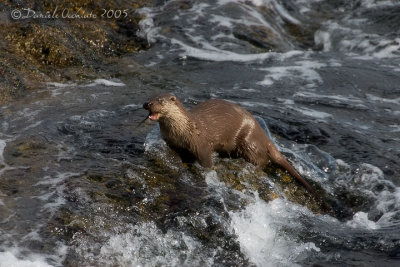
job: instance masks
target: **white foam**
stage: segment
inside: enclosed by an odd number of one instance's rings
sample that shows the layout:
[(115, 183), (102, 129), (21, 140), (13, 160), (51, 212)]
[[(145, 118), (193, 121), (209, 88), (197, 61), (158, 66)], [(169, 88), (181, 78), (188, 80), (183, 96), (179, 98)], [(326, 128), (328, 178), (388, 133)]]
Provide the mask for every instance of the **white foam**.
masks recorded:
[(399, 56), (400, 46), (400, 38), (396, 37), (391, 39), (389, 36), (380, 35), (379, 33), (367, 33), (360, 29), (369, 21), (365, 18), (357, 19), (351, 19), (346, 17), (342, 20), (337, 21), (329, 20), (324, 23), (320, 30), (316, 31), (314, 36), (314, 40), (317, 45), (322, 45), (324, 51), (338, 50), (345, 52), (354, 58), (365, 60), (368, 60), (376, 58), (390, 58)]
[[(353, 57), (355, 58), (365, 60), (370, 60), (376, 58), (382, 59), (383, 58), (389, 58), (398, 57), (400, 49), (400, 37), (393, 40), (385, 39), (382, 36), (374, 35), (375, 39), (383, 39), (383, 40), (377, 40), (373, 43), (369, 40), (351, 40), (349, 41), (345, 40), (340, 43), (349, 50), (361, 49), (364, 53), (364, 55)], [(363, 37), (366, 38), (368, 37)]]
[(309, 108), (301, 107), (297, 107), (293, 109), (296, 110), (301, 113), (309, 117), (312, 117), (318, 119), (324, 119), (331, 118), (334, 116), (330, 114), (325, 112), (314, 110)]
[[(226, 28), (231, 28), (233, 27), (232, 22), (234, 21), (230, 19), (225, 16), (217, 15), (213, 14), (210, 19), (210, 22), (217, 24), (219, 26), (228, 27)], [(228, 35), (222, 34), (220, 32), (221, 37), (225, 37)]]
[[(154, 19), (158, 14), (162, 14), (168, 4), (153, 9), (143, 8), (139, 12), (147, 17), (139, 23), (141, 29), (139, 35), (146, 38), (150, 42), (154, 43), (158, 40), (169, 41), (174, 45), (179, 45), (185, 52), (178, 57), (182, 58), (188, 56), (204, 60), (219, 61), (235, 61), (242, 62), (262, 60), (270, 57), (269, 53), (251, 54), (241, 54), (230, 51), (233, 48), (240, 48), (237, 42), (239, 40), (231, 33), (221, 33), (220, 28), (226, 28), (231, 29), (237, 26), (242, 26), (251, 27), (255, 26), (264, 28), (277, 39), (285, 39), (286, 37), (281, 34), (279, 23), (271, 22), (262, 15), (258, 9), (253, 6), (242, 2), (221, 0), (216, 4), (212, 5), (200, 2), (195, 2), (189, 10), (179, 10), (177, 15), (171, 18), (173, 19), (179, 16), (183, 18), (188, 26), (182, 28), (184, 37), (179, 37), (171, 38), (168, 36), (164, 36), (161, 30), (164, 26), (157, 27), (154, 23)], [(271, 6), (271, 10), (275, 9), (276, 13), (285, 19), (297, 24), (299, 22), (287, 12), (282, 5), (276, 3)], [(206, 20), (210, 23), (214, 25), (211, 29), (210, 37), (202, 35), (196, 28), (203, 26), (202, 20)], [(224, 5), (233, 3), (237, 7), (236, 12), (229, 14), (225, 11)], [(223, 37), (223, 41), (215, 41)], [(185, 41), (189, 38), (189, 42)]]
[[(289, 14), (289, 12), (281, 5), (276, 1), (266, 0), (252, 0), (250, 1), (253, 5), (258, 6), (263, 6), (268, 8), (269, 9), (275, 9), (278, 14), (287, 20), (294, 24), (301, 24), (301, 22)], [(242, 1), (244, 2), (248, 2), (249, 1)]]
[(233, 34), (218, 33), (218, 34), (213, 35), (210, 39), (214, 41), (221, 39), (233, 40), (235, 38)]
[(250, 27), (253, 26), (261, 26), (266, 28), (270, 31), (276, 36), (280, 36), (279, 32), (277, 32), (271, 24), (256, 10), (252, 7), (248, 5), (244, 5), (236, 2), (235, 4), (240, 6), (241, 10), (244, 14), (238, 15), (240, 16), (235, 16), (231, 18), (227, 16), (215, 15), (211, 16), (210, 22), (219, 26), (230, 28), (232, 28), (236, 25), (245, 25)]
[(23, 129), (21, 132), (24, 132), (30, 129), (36, 128), (37, 126), (41, 125), (43, 121), (39, 120), (41, 121), (37, 121), (29, 125), (24, 128)]
[(319, 30), (315, 32), (314, 36), (314, 40), (317, 46), (318, 45), (322, 45), (323, 49), (323, 51), (330, 51), (332, 47), (331, 36), (329, 32)]
[[(279, 14), (287, 20), (294, 24), (301, 24), (301, 22), (289, 14), (287, 10), (281, 5), (276, 1), (273, 1), (275, 7)], [(265, 0), (268, 1), (269, 3), (269, 0)]]
[(330, 59), (329, 60), (329, 66), (332, 67), (340, 67), (343, 65), (337, 60), (332, 58)]
[(78, 176), (80, 174), (78, 173), (69, 172), (65, 173), (58, 173), (57, 175), (53, 176), (46, 176), (41, 179), (42, 180), (38, 182), (34, 185), (58, 185), (63, 182), (67, 179), (74, 176)]
[[(382, 170), (374, 165), (363, 163), (356, 171), (356, 175), (347, 176), (345, 175), (335, 180), (337, 183), (342, 184), (348, 187), (348, 190), (355, 190), (367, 197), (374, 203), (370, 209), (366, 211), (358, 212), (354, 215), (352, 220), (346, 222), (346, 225), (353, 228), (369, 229), (370, 230), (380, 229), (384, 227), (390, 227), (394, 225), (398, 225), (398, 219), (400, 215), (400, 187), (396, 187), (392, 182), (386, 179)], [(351, 167), (347, 164), (340, 160), (336, 160), (338, 166), (345, 169), (345, 172), (351, 172)], [(375, 218), (379, 214), (377, 221), (373, 221), (368, 218), (368, 214), (373, 214), (371, 218)]]
[(67, 254), (68, 247), (64, 244), (58, 241), (53, 248), (54, 252), (53, 254), (41, 254), (33, 253), (29, 252), (24, 249), (17, 247), (11, 246), (6, 249), (2, 248), (3, 252), (0, 252), (0, 267), (41, 267), (58, 266), (62, 266), (64, 260)]
[(258, 107), (273, 108), (274, 106), (272, 105), (260, 102), (241, 101), (237, 103), (243, 106), (252, 107)]
[(3, 121), (1, 124), (2, 129), (4, 132), (8, 130), (9, 128), (9, 123), (7, 121)]
[(26, 120), (24, 121), (29, 121), (29, 122), (34, 120), (41, 111), (41, 109), (25, 108), (17, 112), (18, 117), (17, 117), (18, 119), (22, 117)]
[(353, 219), (350, 221), (346, 222), (346, 225), (351, 227), (354, 228), (362, 228), (372, 230), (378, 229), (379, 227), (376, 223), (368, 219), (368, 213), (362, 212), (356, 212), (358, 213), (354, 214)]
[(398, 5), (399, 5), (399, 3), (395, 1), (386, 0), (362, 0), (364, 1), (360, 1), (361, 6), (372, 9), (377, 8), (388, 7), (392, 7)]
[(5, 161), (4, 156), (4, 152), (7, 144), (6, 140), (1, 140), (0, 138), (0, 176), (6, 171), (8, 170), (15, 169), (15, 167), (10, 167)]
[(396, 225), (398, 224), (398, 219), (400, 215), (400, 187), (396, 187), (393, 192), (386, 190), (382, 191), (377, 197), (377, 200), (375, 205), (375, 209), (383, 214), (377, 222), (377, 225), (382, 227)]
[(400, 98), (396, 98), (392, 99), (378, 97), (374, 95), (370, 94), (366, 94), (367, 98), (370, 100), (377, 102), (385, 103), (400, 104)]
[(45, 259), (46, 258), (42, 255), (36, 255), (38, 254), (31, 255), (27, 258), (25, 258), (21, 259), (16, 256), (15, 255), (15, 250), (13, 251), (8, 251), (0, 252), (0, 267), (52, 267), (52, 265), (48, 264)]
[(43, 187), (42, 191), (40, 196), (33, 197), (39, 199), (45, 202), (41, 207), (41, 211), (47, 211), (53, 213), (57, 211), (58, 207), (59, 207), (67, 203), (66, 202), (64, 195), (65, 186), (64, 183), (69, 178), (79, 175), (78, 173), (67, 172), (69, 173), (59, 173), (54, 176), (47, 176), (43, 177), (40, 181), (35, 184), (35, 186), (39, 186)]
[(390, 129), (391, 128), (390, 132), (400, 132), (400, 125), (396, 124), (392, 124), (394, 125), (389, 125)]
[(282, 103), (282, 104), (287, 105), (293, 105), (295, 104), (294, 100), (290, 99), (286, 99), (278, 98), (276, 99)]
[(203, 44), (203, 48), (196, 48), (188, 45), (172, 37), (171, 43), (179, 45), (180, 47), (184, 49), (184, 52), (180, 54), (181, 57), (185, 56), (205, 60), (221, 62), (222, 61), (244, 62), (259, 61), (263, 61), (270, 58), (275, 58), (275, 57), (283, 59), (303, 54), (304, 52), (295, 50), (285, 53), (277, 53), (273, 52), (254, 54), (241, 54), (217, 48), (209, 44)]
[(263, 60), (272, 56), (273, 55), (269, 53), (257, 54), (240, 54), (233, 52), (228, 51), (219, 49), (214, 47), (214, 49), (201, 49), (189, 46), (182, 42), (176, 39), (172, 39), (171, 42), (174, 44), (178, 44), (186, 51), (179, 56), (187, 56), (199, 59), (213, 61), (234, 61), (239, 62), (258, 61)]
[(200, 17), (204, 17), (204, 15), (206, 15), (205, 9), (209, 7), (210, 7), (210, 5), (206, 3), (198, 2), (196, 3), (195, 1), (195, 3), (191, 8), (189, 11), (193, 12), (191, 18), (192, 21), (197, 21)]
[(151, 11), (153, 10), (149, 8), (143, 8), (137, 11), (145, 17), (139, 21), (139, 26), (140, 30), (138, 32), (138, 36), (144, 38), (150, 43), (155, 43), (159, 34), (161, 28), (157, 27), (155, 27), (153, 18), (155, 14)]
[(6, 146), (6, 142), (5, 140), (1, 140), (0, 138), (0, 166), (4, 164), (5, 164), (4, 157), (4, 151)]
[(70, 83), (65, 83), (51, 82), (47, 82), (45, 83), (48, 87), (53, 88), (62, 88), (73, 87), (77, 85), (76, 83), (68, 82)]
[(240, 89), (237, 89), (241, 91), (255, 93), (260, 92), (260, 90), (249, 88), (244, 88)]
[[(1, 198), (0, 200), (0, 204), (1, 206), (5, 206), (5, 204)], [(0, 193), (1, 193), (1, 192), (0, 191)]]
[(362, 163), (360, 169), (360, 171), (361, 175), (355, 178), (355, 182), (367, 189), (372, 188), (369, 186), (376, 185), (376, 182), (377, 183), (385, 181), (384, 175), (382, 170), (379, 168), (373, 165), (366, 163)]
[(381, 47), (386, 47), (374, 53), (373, 52), (373, 57), (380, 58), (389, 58), (391, 57), (400, 51), (400, 38), (396, 38), (393, 42), (393, 40), (384, 40), (377, 44), (379, 45), (376, 46)]
[(137, 104), (129, 104), (124, 106), (123, 105), (122, 109), (128, 109), (141, 107)]
[(51, 90), (52, 97), (58, 96), (58, 95), (62, 94), (63, 90), (64, 90), (67, 88), (77, 87), (76, 86), (78, 85), (75, 83), (70, 82), (66, 83), (50, 82), (46, 82), (46, 87), (50, 90)]
[(302, 61), (297, 61), (291, 66), (279, 66), (259, 69), (268, 72), (263, 81), (258, 82), (258, 84), (268, 86), (272, 85), (276, 81), (278, 81), (284, 78), (296, 76), (296, 80), (298, 79), (302, 79), (308, 82), (311, 87), (315, 87), (317, 82), (320, 84), (324, 81), (316, 70), (326, 66), (326, 64), (313, 61), (301, 60)]
[(336, 159), (336, 164), (341, 167), (346, 169), (350, 169), (350, 165), (344, 161), (340, 159)]
[(218, 175), (216, 172), (217, 171), (212, 170), (205, 173), (205, 182), (210, 186), (217, 187), (224, 186), (224, 183), (223, 183), (219, 180)]
[(258, 266), (297, 266), (296, 259), (313, 251), (318, 252), (321, 250), (313, 243), (307, 243), (295, 242), (290, 236), (286, 236), (285, 231), (285, 225), (290, 225), (290, 228), (301, 228), (302, 226), (297, 217), (303, 212), (307, 212), (303, 208), (294, 206), (294, 205), (279, 198), (267, 203), (261, 200), (257, 197), (255, 202), (248, 205), (245, 209), (238, 212), (230, 212), (231, 218), (231, 226), (237, 235), (241, 250), (245, 255), (249, 257), (250, 261)]
[(152, 222), (142, 223), (134, 225), (125, 225), (122, 227), (117, 227), (108, 232), (103, 232), (102, 235), (107, 241), (102, 244), (98, 255), (91, 252), (93, 248), (94, 244), (90, 241), (83, 238), (75, 238), (76, 243), (80, 245), (75, 250), (88, 261), (95, 265), (118, 266), (213, 266), (213, 259), (204, 253), (205, 249), (199, 242), (181, 232), (169, 231), (164, 233)]
[(106, 86), (110, 86), (119, 87), (125, 86), (125, 84), (121, 82), (113, 81), (105, 79), (97, 79), (92, 83), (90, 83), (86, 85), (83, 86), (86, 87), (92, 87), (100, 85)]
[(157, 124), (147, 135), (145, 139), (144, 148), (145, 146), (145, 151), (149, 151), (158, 150), (158, 148), (160, 144), (162, 145), (165, 143), (161, 137), (160, 132), (159, 125)]
[[(267, 28), (277, 37), (281, 36), (279, 35), (281, 34), (277, 31), (275, 29), (264, 17), (264, 16), (257, 11), (257, 10), (250, 6), (246, 5), (242, 5), (242, 9), (246, 11), (246, 13), (243, 19), (245, 21), (251, 18), (251, 19), (257, 23), (254, 24), (258, 25), (263, 26)], [(241, 23), (247, 23), (245, 22), (241, 21), (243, 22)]]

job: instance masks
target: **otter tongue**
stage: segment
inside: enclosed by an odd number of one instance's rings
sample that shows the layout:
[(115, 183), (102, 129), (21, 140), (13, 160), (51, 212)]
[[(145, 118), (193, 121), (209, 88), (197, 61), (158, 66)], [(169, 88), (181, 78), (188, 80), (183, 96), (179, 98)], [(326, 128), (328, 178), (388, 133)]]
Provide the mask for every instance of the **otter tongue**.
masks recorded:
[(153, 114), (149, 114), (149, 118), (152, 120), (157, 120), (158, 114), (156, 113), (151, 113)]

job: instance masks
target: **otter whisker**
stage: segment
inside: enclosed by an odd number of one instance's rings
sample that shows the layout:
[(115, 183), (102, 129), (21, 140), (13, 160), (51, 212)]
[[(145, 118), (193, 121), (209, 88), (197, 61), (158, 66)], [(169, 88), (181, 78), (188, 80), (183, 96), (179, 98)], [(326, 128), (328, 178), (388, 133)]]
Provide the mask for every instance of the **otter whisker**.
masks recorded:
[(149, 117), (148, 116), (142, 120), (135, 128), (136, 129), (140, 127)]

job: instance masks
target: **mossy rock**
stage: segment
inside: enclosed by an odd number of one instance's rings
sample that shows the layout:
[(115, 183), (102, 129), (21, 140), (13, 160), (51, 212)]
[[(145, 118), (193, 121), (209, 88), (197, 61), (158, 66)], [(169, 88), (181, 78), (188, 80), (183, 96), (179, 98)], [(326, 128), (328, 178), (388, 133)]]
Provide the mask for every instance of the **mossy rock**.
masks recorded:
[(21, 141), (17, 143), (9, 143), (6, 148), (5, 151), (5, 155), (6, 159), (10, 159), (10, 154), (12, 157), (19, 158), (17, 157), (29, 158), (41, 156), (43, 150), (45, 150), (47, 146), (44, 140), (39, 139), (41, 138), (32, 137), (32, 139)]
[[(44, 1), (33, 0), (21, 2), (11, 1), (1, 4), (6, 13), (10, 14), (15, 9), (30, 8), (36, 12), (45, 14), (56, 9), (60, 12), (64, 9), (84, 15), (93, 11), (99, 16), (95, 19), (66, 19), (61, 17), (54, 19), (39, 19), (15, 20), (5, 17), (0, 17), (0, 35), (4, 37), (0, 41), (0, 74), (3, 78), (0, 82), (0, 104), (5, 103), (24, 95), (27, 89), (37, 89), (44, 82), (51, 81), (80, 80), (82, 73), (98, 73), (114, 58), (148, 48), (149, 44), (146, 40), (137, 36), (138, 24), (142, 17), (134, 11), (146, 5), (151, 5), (151, 1), (142, 0), (130, 1), (90, 1), (86, 0), (66, 1), (52, 0)], [(128, 10), (128, 17), (109, 19), (100, 17), (102, 9), (111, 10)], [(70, 68), (76, 68), (75, 75), (71, 75)]]
[[(227, 185), (239, 191), (249, 190), (256, 191), (262, 199), (268, 202), (275, 199), (280, 196), (288, 198), (292, 202), (305, 206), (314, 212), (319, 213), (323, 213), (323, 209), (313, 195), (309, 192), (290, 175), (285, 171), (276, 166), (271, 165), (266, 167), (264, 170), (257, 168), (241, 159), (222, 159), (216, 164), (215, 169), (218, 175), (219, 179)], [(272, 188), (266, 180), (269, 179), (275, 184), (276, 188)], [(315, 188), (315, 190), (323, 195), (322, 188)]]

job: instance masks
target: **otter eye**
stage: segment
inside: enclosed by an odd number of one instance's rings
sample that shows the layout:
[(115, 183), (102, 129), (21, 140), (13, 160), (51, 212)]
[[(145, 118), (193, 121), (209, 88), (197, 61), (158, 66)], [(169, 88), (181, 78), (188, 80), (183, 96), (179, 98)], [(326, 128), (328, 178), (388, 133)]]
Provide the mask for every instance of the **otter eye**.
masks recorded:
[(175, 101), (176, 99), (176, 97), (175, 96), (171, 96), (170, 99), (171, 101)]
[(158, 98), (158, 102), (161, 104), (165, 103), (164, 102), (164, 99), (160, 98), (159, 100)]

